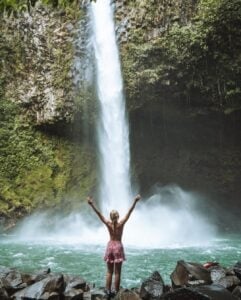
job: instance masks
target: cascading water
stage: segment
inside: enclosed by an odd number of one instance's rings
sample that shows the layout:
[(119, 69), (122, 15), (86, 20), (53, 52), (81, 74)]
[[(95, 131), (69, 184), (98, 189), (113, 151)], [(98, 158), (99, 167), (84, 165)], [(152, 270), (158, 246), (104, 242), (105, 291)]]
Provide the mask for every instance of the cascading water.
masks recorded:
[(123, 86), (118, 49), (116, 41), (111, 0), (103, 0), (92, 2), (90, 9), (93, 32), (93, 43), (95, 56), (97, 76), (97, 90), (100, 103), (100, 120), (98, 124), (98, 137), (100, 158), (101, 170), (100, 193), (102, 211), (106, 213), (114, 208), (122, 212), (126, 210), (129, 202), (131, 193), (130, 190), (129, 164), (130, 164), (129, 138), (128, 126), (125, 114), (125, 103), (123, 95)]

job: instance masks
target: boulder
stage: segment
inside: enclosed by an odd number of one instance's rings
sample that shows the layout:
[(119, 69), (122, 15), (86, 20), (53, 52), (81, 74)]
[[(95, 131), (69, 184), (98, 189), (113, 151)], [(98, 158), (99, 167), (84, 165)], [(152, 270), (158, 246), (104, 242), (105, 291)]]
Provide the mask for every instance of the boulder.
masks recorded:
[(174, 271), (172, 272), (171, 277), (172, 282), (174, 287), (188, 285), (188, 283), (194, 280), (201, 280), (201, 283), (209, 284), (212, 282), (211, 279), (210, 271), (205, 268), (200, 264), (188, 262), (182, 260), (177, 262), (177, 265)]
[(18, 292), (13, 295), (13, 299), (42, 299), (40, 300), (50, 299), (50, 297), (55, 298), (53, 299), (57, 298), (57, 294), (62, 294), (63, 293), (65, 289), (65, 285), (64, 278), (62, 274), (56, 274), (54, 275), (50, 275), (46, 278), (29, 286)]
[(163, 294), (164, 290), (164, 282), (159, 272), (155, 271), (153, 274), (142, 283), (140, 291), (140, 297), (143, 299), (147, 300), (151, 300), (160, 299), (160, 296)]
[(80, 289), (70, 288), (64, 292), (64, 299), (67, 300), (83, 300), (84, 298), (84, 294), (83, 290)]
[(63, 277), (66, 283), (66, 292), (69, 289), (80, 289), (84, 291), (86, 291), (88, 290), (88, 286), (85, 280), (82, 278), (78, 276), (71, 276), (67, 275)]
[(227, 276), (220, 279), (216, 282), (218, 284), (222, 286), (227, 289), (230, 288), (234, 287), (240, 284), (240, 281), (236, 275), (231, 275), (233, 276)]
[(121, 290), (120, 290), (117, 295), (116, 294), (115, 300), (141, 300), (140, 296), (133, 290), (125, 289)]
[(91, 300), (98, 300), (106, 298), (106, 294), (105, 294), (104, 290), (100, 289), (93, 289), (95, 290), (91, 291)]
[(211, 298), (206, 295), (202, 295), (204, 294), (198, 292), (191, 288), (178, 288), (173, 291), (167, 293), (160, 298), (160, 300), (210, 300)]
[(7, 292), (5, 288), (1, 285), (1, 280), (0, 282), (0, 298), (1, 300), (5, 300), (9, 299), (8, 293)]
[(241, 262), (237, 262), (234, 266), (233, 269), (237, 277), (241, 280)]
[(215, 283), (219, 281), (220, 279), (226, 276), (226, 272), (225, 269), (218, 265), (218, 266), (211, 267), (209, 268), (211, 276), (211, 279), (213, 283)]
[(236, 298), (227, 290), (223, 287), (219, 285), (215, 284), (211, 284), (213, 285), (206, 285), (195, 287), (195, 291), (196, 291), (209, 297), (209, 299), (214, 300), (235, 300)]
[(0, 270), (0, 275), (1, 287), (10, 295), (11, 295), (17, 291), (27, 286), (27, 284), (23, 282), (22, 278), (22, 274), (18, 271), (16, 269), (3, 267), (1, 265)]
[(236, 286), (232, 292), (232, 295), (236, 297), (237, 299), (241, 299), (241, 286)]

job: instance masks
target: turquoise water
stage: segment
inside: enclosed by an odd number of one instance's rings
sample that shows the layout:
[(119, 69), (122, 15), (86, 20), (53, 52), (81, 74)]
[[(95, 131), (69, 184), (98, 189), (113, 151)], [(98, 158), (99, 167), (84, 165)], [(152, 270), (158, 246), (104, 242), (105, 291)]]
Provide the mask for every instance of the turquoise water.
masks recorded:
[[(98, 286), (104, 286), (105, 280), (105, 264), (103, 260), (103, 254), (105, 249), (103, 246), (85, 245), (65, 245), (60, 243), (46, 242), (37, 243), (35, 242), (16, 242), (13, 238), (5, 236), (0, 236), (0, 265), (15, 267), (22, 271), (28, 272), (37, 271), (50, 266), (52, 272), (61, 272), (66, 274), (81, 275), (87, 282), (94, 283)], [(192, 247), (155, 249), (125, 248), (127, 260), (123, 265), (122, 276), (122, 287), (133, 287), (138, 285), (155, 270), (159, 271), (166, 284), (170, 283), (169, 276), (174, 269), (177, 261), (182, 260), (204, 263), (208, 261), (216, 261), (225, 266), (231, 266), (241, 259), (241, 235), (229, 235), (212, 241), (209, 246), (203, 247)]]

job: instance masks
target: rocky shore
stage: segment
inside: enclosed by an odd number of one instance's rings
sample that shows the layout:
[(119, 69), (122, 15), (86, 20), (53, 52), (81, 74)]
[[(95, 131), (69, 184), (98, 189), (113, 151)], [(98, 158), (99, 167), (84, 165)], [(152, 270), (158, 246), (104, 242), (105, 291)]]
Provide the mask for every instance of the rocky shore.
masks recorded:
[[(178, 261), (175, 269), (170, 276), (172, 285), (166, 285), (158, 271), (154, 271), (151, 276), (147, 278), (142, 282), (141, 286), (130, 289), (126, 289), (122, 288), (117, 294), (113, 294), (113, 299), (120, 300), (187, 300), (230, 300), (241, 299), (241, 262), (237, 262), (233, 267), (225, 268), (218, 263), (209, 262), (203, 265), (196, 263), (182, 261)], [(93, 284), (87, 283), (84, 279), (79, 276), (75, 276), (52, 273), (49, 268), (32, 274), (24, 273), (14, 268), (0, 266), (0, 300), (7, 300), (11, 299), (20, 300), (29, 300), (33, 299), (44, 300), (103, 300), (108, 298), (103, 288), (96, 288)]]

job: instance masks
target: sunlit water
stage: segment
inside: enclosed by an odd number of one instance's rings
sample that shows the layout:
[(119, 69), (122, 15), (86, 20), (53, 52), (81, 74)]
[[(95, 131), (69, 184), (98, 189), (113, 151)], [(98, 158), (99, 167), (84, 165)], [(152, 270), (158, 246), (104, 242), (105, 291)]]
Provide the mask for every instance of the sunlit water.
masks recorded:
[[(105, 264), (103, 260), (104, 246), (90, 245), (89, 246), (78, 244), (73, 245), (61, 243), (57, 243), (51, 240), (39, 243), (35, 242), (16, 242), (16, 237), (4, 236), (0, 236), (0, 265), (15, 267), (23, 271), (32, 272), (49, 267), (51, 268), (52, 272), (59, 272), (67, 274), (75, 274), (81, 276), (90, 283), (94, 283), (98, 286), (104, 286), (105, 282)], [(152, 249), (138, 248), (133, 248), (127, 247), (126, 252), (127, 260), (123, 263), (122, 282), (122, 287), (132, 287), (139, 286), (143, 279), (149, 276), (152, 272), (156, 270), (160, 272), (165, 282), (170, 283), (169, 277), (174, 268), (178, 260), (183, 260), (204, 263), (207, 261), (217, 261), (224, 266), (231, 266), (241, 259), (241, 236), (234, 235), (230, 235), (210, 242), (208, 247), (180, 247)]]

